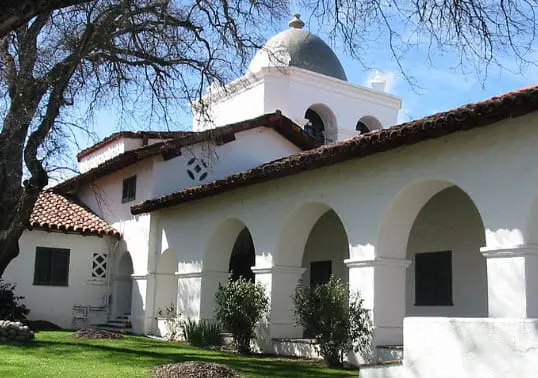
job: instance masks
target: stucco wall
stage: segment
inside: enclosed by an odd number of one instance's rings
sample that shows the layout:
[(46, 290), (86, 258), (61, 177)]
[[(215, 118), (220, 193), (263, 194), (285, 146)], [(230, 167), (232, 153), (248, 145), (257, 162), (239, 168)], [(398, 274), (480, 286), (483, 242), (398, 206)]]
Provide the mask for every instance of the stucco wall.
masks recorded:
[[(235, 91), (232, 95), (226, 96), (222, 99), (217, 101), (207, 103), (208, 107), (206, 110), (209, 113), (210, 117), (199, 115), (195, 112), (194, 116), (193, 127), (193, 131), (201, 131), (215, 127), (253, 118), (264, 114), (264, 90), (262, 81), (253, 81), (247, 78), (242, 78), (234, 81)], [(277, 109), (273, 109), (269, 112), (273, 112)]]
[[(78, 196), (90, 209), (122, 233), (122, 242), (119, 248), (122, 252), (129, 251), (132, 259), (135, 274), (143, 274), (147, 272), (148, 264), (148, 251), (149, 241), (150, 215), (133, 216), (130, 211), (132, 205), (150, 198), (153, 186), (153, 177), (152, 168), (154, 163), (151, 158), (118, 171), (113, 174), (97, 180), (79, 191)], [(122, 191), (123, 179), (137, 175), (136, 200), (122, 204)]]
[[(374, 307), (374, 320), (379, 330), (386, 330), (388, 336), (379, 342), (386, 343), (401, 343), (402, 318), (405, 314), (405, 270), (406, 248), (410, 230), (418, 213), (431, 197), (447, 187), (457, 185), (469, 195), (481, 216), (486, 232), (486, 246), (493, 248), (516, 248), (525, 243), (531, 235), (525, 234), (532, 206), (538, 192), (538, 167), (535, 162), (538, 135), (532, 131), (537, 114), (531, 114), (484, 128), (467, 131), (332, 166), (237, 190), (206, 199), (159, 211), (160, 220), (156, 235), (166, 235), (167, 246), (178, 254), (180, 268), (187, 272), (200, 272), (209, 242), (215, 231), (227, 219), (236, 218), (249, 227), (257, 253), (256, 264), (259, 268), (277, 266), (300, 266), (302, 252), (312, 226), (326, 209), (333, 209), (342, 221), (348, 237), (350, 254), (349, 264), (354, 265), (349, 278), (351, 289), (361, 289), (368, 305)], [(189, 292), (188, 308), (200, 308), (200, 293)], [(300, 211), (308, 204), (322, 204), (307, 211)], [(504, 278), (499, 277), (496, 285), (502, 287)], [(289, 293), (279, 291), (278, 296), (288, 297), (292, 289)], [(389, 264), (384, 271), (379, 264)], [(522, 296), (518, 291), (509, 295)], [(219, 241), (225, 243), (225, 233)], [(286, 234), (286, 242), (281, 242)]]
[(142, 138), (120, 138), (120, 139), (113, 141), (90, 153), (84, 156), (79, 163), (79, 170), (83, 173), (116, 156), (122, 153), (142, 146)]
[[(480, 252), (480, 248), (485, 242), (483, 226), (480, 217), (473, 204), (466, 194), (456, 187), (452, 187), (444, 190), (433, 197), (419, 213), (411, 231), (407, 249), (407, 259), (412, 261), (407, 270), (406, 311), (407, 316), (425, 315), (438, 316), (475, 316), (482, 317), (487, 316), (487, 283), (486, 260)], [(452, 284), (453, 306), (415, 306), (415, 254), (418, 253), (452, 251)]]
[[(313, 105), (322, 104), (329, 108), (338, 129), (337, 136), (330, 132), (328, 136), (335, 139), (343, 139), (356, 134), (355, 128), (358, 120), (365, 116), (374, 116), (385, 128), (396, 124), (401, 103), (400, 99), (388, 94), (370, 89), (295, 67), (286, 68), (264, 68), (256, 74), (256, 78), (248, 75), (231, 84), (230, 91), (227, 96), (219, 99), (211, 105), (211, 110), (214, 124), (218, 126), (251, 118), (279, 110), (286, 116), (302, 126), (306, 110)], [(194, 131), (214, 126), (195, 120)]]
[[(213, 181), (238, 172), (253, 168), (259, 165), (300, 151), (300, 149), (272, 129), (260, 127), (235, 134), (236, 140), (219, 146), (210, 142), (189, 146), (182, 149), (182, 155), (166, 161), (156, 160), (154, 166), (152, 192), (153, 198), (174, 192), (190, 186), (194, 186)], [(196, 173), (193, 169), (196, 163), (189, 165), (192, 158), (205, 161), (207, 168), (200, 164), (202, 171)], [(194, 178), (189, 177), (187, 170), (190, 170)], [(208, 173), (205, 178), (200, 175), (204, 172)]]
[[(93, 253), (107, 253), (110, 259), (113, 255), (114, 239), (86, 236), (82, 236), (52, 232), (34, 231), (25, 231), (19, 243), (21, 254), (8, 267), (4, 275), (5, 281), (17, 283), (16, 294), (26, 297), (23, 301), (31, 311), (28, 318), (32, 320), (47, 320), (65, 328), (71, 328), (73, 324), (73, 305), (94, 306), (102, 306), (105, 302), (105, 296), (109, 291), (106, 281), (95, 281), (91, 275)], [(70, 250), (68, 286), (47, 286), (33, 285), (36, 247), (42, 247), (65, 248)], [(103, 308), (103, 311), (91, 311), (89, 322), (94, 324), (106, 320), (107, 311)]]
[(521, 320), (507, 319), (485, 319), (407, 318), (404, 322), (404, 366), (408, 377), (463, 377), (535, 377), (538, 366), (538, 320), (534, 319)]
[(343, 139), (357, 134), (355, 129), (357, 121), (364, 116), (374, 116), (385, 128), (397, 124), (398, 114), (401, 104), (399, 99), (386, 93), (380, 92), (304, 70), (290, 67), (285, 74), (274, 72), (266, 78), (265, 97), (265, 111), (269, 112), (279, 108), (287, 117), (300, 124), (304, 117), (306, 110), (313, 105), (322, 104), (329, 108), (336, 120), (336, 125), (338, 132), (335, 139)]
[(456, 377), (467, 378), (483, 377), (494, 378), (517, 377), (535, 377), (538, 366), (538, 319), (436, 318), (411, 317), (404, 320), (404, 355), (403, 366), (364, 368), (360, 371), (361, 378), (451, 378)]

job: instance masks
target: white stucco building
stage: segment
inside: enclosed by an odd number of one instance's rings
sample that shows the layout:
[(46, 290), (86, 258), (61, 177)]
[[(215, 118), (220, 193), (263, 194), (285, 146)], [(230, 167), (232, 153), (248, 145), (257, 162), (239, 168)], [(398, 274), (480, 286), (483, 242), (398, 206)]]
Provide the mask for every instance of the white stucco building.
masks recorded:
[[(89, 323), (128, 318), (137, 333), (161, 333), (163, 326), (157, 311), (172, 303), (182, 315), (195, 319), (213, 319), (214, 295), (219, 283), (226, 281), (233, 270), (264, 284), (271, 301), (270, 319), (257, 342), (263, 350), (308, 355), (310, 346), (301, 342), (302, 330), (294, 325), (291, 295), (300, 278), (307, 285), (325, 281), (333, 273), (362, 295), (371, 311), (375, 329), (374, 342), (380, 359), (403, 348), (403, 364), (364, 369), (360, 376), (395, 377), (531, 377), (538, 366), (538, 187), (538, 87), (530, 87), (397, 126), (401, 99), (384, 92), (383, 81), (376, 78), (368, 88), (349, 83), (337, 57), (324, 42), (304, 29), (302, 21), (296, 16), (287, 30), (272, 38), (253, 60), (248, 73), (225, 88), (212, 88), (206, 99), (213, 122), (195, 114), (193, 132), (151, 133), (116, 133), (78, 155), (81, 173), (57, 186), (40, 198), (31, 226), (21, 240), (21, 254), (7, 269), (5, 279), (14, 281), (32, 311), (29, 318), (47, 319), (67, 328), (81, 319)], [(69, 216), (73, 206), (79, 206), (78, 217)]]

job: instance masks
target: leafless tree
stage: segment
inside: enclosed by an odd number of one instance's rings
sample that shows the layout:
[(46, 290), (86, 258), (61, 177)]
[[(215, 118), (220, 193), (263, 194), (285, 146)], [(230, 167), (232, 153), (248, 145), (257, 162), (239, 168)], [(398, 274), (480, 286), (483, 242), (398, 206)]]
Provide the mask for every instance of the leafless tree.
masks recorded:
[[(188, 0), (15, 1), (0, 1), (0, 97), (4, 100), (5, 108), (0, 136), (0, 275), (19, 252), (18, 241), (27, 224), (38, 194), (48, 183), (47, 156), (62, 143), (57, 136), (65, 132), (68, 119), (63, 117), (74, 103), (86, 102), (90, 108), (114, 98), (121, 108), (140, 99), (150, 104), (149, 108), (166, 117), (172, 106), (198, 100), (211, 82), (223, 84), (240, 74), (254, 51), (262, 42), (263, 31), (276, 20), (289, 15), (289, 0)], [(424, 42), (431, 52), (449, 50), (459, 52), (463, 65), (468, 59), (487, 67), (490, 63), (502, 64), (498, 57), (508, 55), (529, 64), (536, 31), (535, 0), (468, 1), (388, 0), (298, 0), (297, 5), (311, 11), (311, 19), (362, 64), (368, 66), (367, 54), (373, 43), (392, 52), (398, 65), (409, 46)], [(44, 2), (53, 8), (43, 7)]]
[(124, 104), (140, 96), (152, 103), (151, 109), (165, 114), (171, 103), (190, 102), (201, 97), (205, 87), (213, 81), (223, 84), (235, 76), (248, 60), (252, 49), (262, 42), (259, 23), (267, 23), (287, 12), (285, 3), (277, 1), (194, 1), (186, 2), (170, 0), (101, 0), (41, 13), (26, 24), (2, 38), (0, 46), (0, 90), (7, 104), (0, 137), (0, 275), (4, 271), (9, 262), (19, 254), (18, 240), (26, 226), (38, 194), (48, 184), (48, 174), (44, 160), (51, 145), (57, 142), (53, 135), (61, 130), (61, 112), (81, 98), (90, 103), (90, 107), (112, 97)]
[(536, 11), (538, 7), (538, 0), (356, 0), (339, 0), (334, 2), (323, 0), (304, 0), (300, 3), (306, 8), (311, 10), (311, 16), (334, 41), (340, 42), (347, 52), (366, 68), (372, 68), (369, 58), (371, 49), (384, 49), (389, 50), (399, 71), (411, 84), (416, 84), (412, 76), (403, 64), (404, 58), (410, 49), (421, 48), (427, 52), (426, 58), (430, 63), (444, 53), (450, 53), (456, 56), (457, 61), (455, 67), (467, 74), (474, 73), (485, 79), (491, 64), (505, 69), (506, 58), (516, 64), (518, 70), (536, 64), (536, 48), (535, 41), (537, 28)]

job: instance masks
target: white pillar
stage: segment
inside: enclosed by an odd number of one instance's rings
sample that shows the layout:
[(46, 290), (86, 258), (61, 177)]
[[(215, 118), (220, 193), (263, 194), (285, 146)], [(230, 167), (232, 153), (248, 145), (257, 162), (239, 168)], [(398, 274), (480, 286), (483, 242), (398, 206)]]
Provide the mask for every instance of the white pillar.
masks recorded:
[(403, 343), (403, 320), (405, 316), (406, 306), (406, 269), (412, 261), (401, 259), (376, 257), (372, 259), (348, 259), (344, 261), (349, 269), (349, 287), (351, 294), (358, 291), (365, 302), (365, 306), (372, 310), (374, 329), (374, 345), (397, 345)]
[(487, 260), (488, 300), (488, 309), (489, 317), (520, 318), (538, 317), (538, 245), (521, 245), (516, 247), (504, 248), (482, 248), (481, 252)]
[(209, 271), (196, 271), (198, 272), (176, 273), (178, 281), (177, 300), (177, 311), (186, 318), (195, 320), (206, 319), (214, 319), (215, 296), (218, 288), (218, 283), (224, 283), (228, 280), (229, 272)]
[(146, 274), (134, 274), (130, 276), (132, 280), (131, 307), (131, 321), (134, 333), (144, 333), (151, 331), (152, 321), (154, 319), (148, 317), (146, 313), (147, 305), (146, 301), (147, 299), (147, 290), (148, 278)]
[(230, 273), (226, 271), (204, 271), (202, 274), (200, 306), (200, 318), (204, 320), (215, 320), (215, 304), (216, 294), (220, 283), (221, 284), (225, 284), (229, 279)]
[(302, 328), (295, 326), (294, 315), (294, 306), (292, 296), (299, 281), (305, 269), (301, 267), (277, 266), (271, 267), (251, 267), (256, 276), (256, 282), (263, 284), (270, 299), (270, 338), (302, 338)]

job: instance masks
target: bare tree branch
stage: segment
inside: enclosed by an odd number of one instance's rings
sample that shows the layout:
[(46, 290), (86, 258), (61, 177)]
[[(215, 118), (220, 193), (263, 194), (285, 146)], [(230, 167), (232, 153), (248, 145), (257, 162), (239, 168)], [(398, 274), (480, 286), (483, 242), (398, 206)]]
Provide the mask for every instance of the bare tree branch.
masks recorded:
[(40, 14), (49, 12), (58, 9), (92, 1), (93, 0), (4, 0), (0, 2), (0, 39), (8, 33), (15, 30), (31, 20), (34, 17)]

